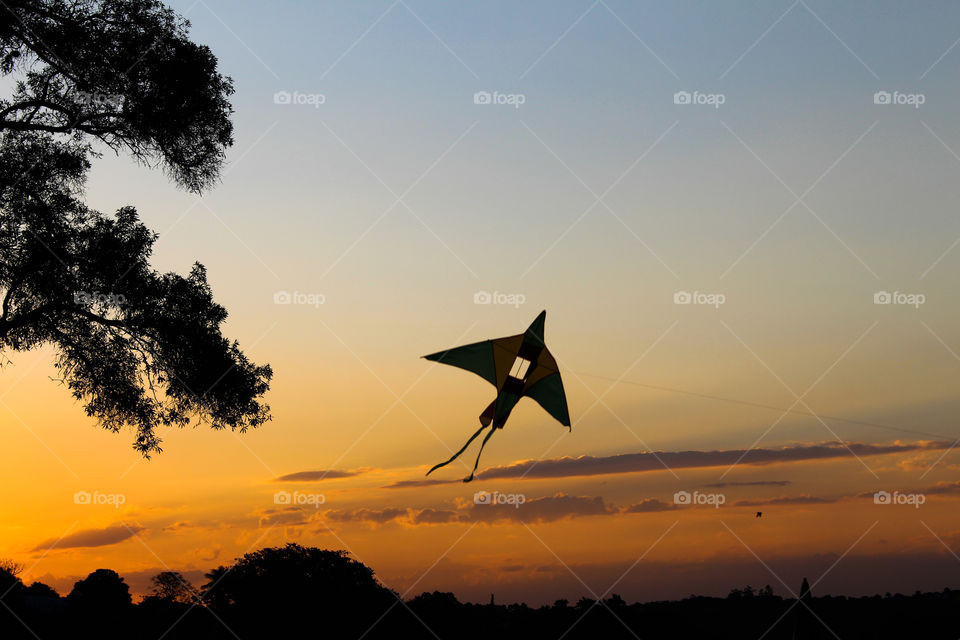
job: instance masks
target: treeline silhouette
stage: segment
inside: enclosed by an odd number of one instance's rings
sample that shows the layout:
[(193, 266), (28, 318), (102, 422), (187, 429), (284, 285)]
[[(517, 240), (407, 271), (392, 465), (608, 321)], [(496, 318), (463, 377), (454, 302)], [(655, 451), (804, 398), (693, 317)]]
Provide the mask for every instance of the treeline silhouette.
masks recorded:
[(23, 568), (9, 561), (0, 563), (0, 637), (14, 639), (105, 638), (158, 639), (252, 639), (303, 636), (321, 638), (525, 639), (665, 638), (838, 638), (849, 640), (916, 637), (954, 639), (960, 635), (960, 591), (945, 589), (941, 592), (863, 597), (814, 597), (804, 579), (799, 598), (780, 598), (771, 587), (733, 589), (726, 598), (691, 596), (682, 600), (628, 604), (615, 593), (600, 601), (584, 598), (575, 603), (564, 600), (536, 608), (523, 604), (462, 603), (451, 592), (425, 592), (407, 601), (380, 583), (371, 569), (343, 552), (289, 544), (248, 553), (229, 566), (220, 566), (206, 574), (207, 583), (197, 588), (177, 572), (166, 571), (153, 576), (151, 592), (134, 605), (127, 583), (115, 571), (100, 568), (77, 582), (65, 597), (40, 581), (27, 585), (18, 577)]

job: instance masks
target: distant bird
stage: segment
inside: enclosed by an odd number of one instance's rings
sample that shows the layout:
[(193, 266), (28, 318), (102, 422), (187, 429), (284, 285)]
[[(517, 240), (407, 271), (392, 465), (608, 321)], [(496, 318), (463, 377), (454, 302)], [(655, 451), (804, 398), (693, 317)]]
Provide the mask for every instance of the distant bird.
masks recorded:
[(755, 517), (758, 518), (762, 517), (762, 513), (763, 512), (759, 511), (757, 512)]
[(544, 331), (546, 311), (542, 311), (524, 333), (475, 343), (424, 356), (426, 359), (458, 367), (479, 375), (496, 387), (498, 395), (479, 416), (481, 426), (450, 459), (431, 468), (426, 475), (456, 459), (486, 427), (493, 426), (483, 440), (471, 473), (463, 482), (469, 482), (473, 479), (484, 447), (496, 429), (502, 429), (512, 410), (522, 397), (526, 396), (535, 400), (554, 418), (569, 429), (571, 424), (564, 389), (556, 361), (544, 344)]

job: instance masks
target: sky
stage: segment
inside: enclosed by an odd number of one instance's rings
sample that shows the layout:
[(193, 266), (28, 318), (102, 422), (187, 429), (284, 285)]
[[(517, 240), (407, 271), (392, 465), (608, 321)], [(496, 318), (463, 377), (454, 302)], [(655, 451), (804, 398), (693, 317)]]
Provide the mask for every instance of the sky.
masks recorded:
[[(629, 601), (725, 594), (748, 583), (789, 596), (807, 576), (815, 592), (853, 595), (959, 588), (957, 381), (960, 377), (960, 310), (953, 276), (960, 265), (960, 129), (954, 113), (960, 96), (960, 8), (949, 3), (709, 2), (277, 2), (180, 0), (168, 4), (191, 21), (191, 38), (210, 47), (234, 83), (235, 138), (220, 184), (198, 198), (124, 155), (95, 160), (85, 199), (102, 212), (132, 205), (159, 236), (152, 261), (157, 269), (185, 273), (196, 260), (205, 265), (217, 300), (231, 312), (224, 330), (256, 361), (272, 364), (271, 423), (242, 435), (199, 427), (164, 433), (163, 453), (145, 461), (130, 447), (134, 435), (100, 430), (56, 380), (50, 349), (14, 354), (0, 372), (0, 555), (24, 564), (26, 577), (68, 592), (75, 580), (102, 566), (118, 570), (138, 595), (159, 570), (178, 569), (199, 585), (204, 572), (260, 547), (294, 542), (349, 551), (406, 598), (427, 590), (453, 591), (461, 600), (541, 603), (618, 593)], [(574, 426), (569, 432), (527, 399), (485, 448), (478, 481), (463, 485), (475, 452), (421, 481), (472, 434), (493, 390), (473, 375), (421, 359), (422, 355), (469, 342), (519, 333), (545, 308), (547, 344), (559, 362)], [(504, 504), (476, 503), (479, 490)]]

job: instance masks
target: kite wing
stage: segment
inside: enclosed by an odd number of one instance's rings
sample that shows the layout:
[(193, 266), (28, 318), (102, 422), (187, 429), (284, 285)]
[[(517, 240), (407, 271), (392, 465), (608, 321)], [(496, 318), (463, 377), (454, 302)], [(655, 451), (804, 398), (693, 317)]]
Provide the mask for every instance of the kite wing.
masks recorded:
[(535, 370), (528, 381), (523, 394), (535, 400), (543, 409), (564, 426), (570, 427), (571, 425), (566, 399), (561, 377), (555, 360), (545, 346), (541, 353)]
[(423, 356), (426, 359), (453, 366), (475, 373), (495, 386), (498, 386), (497, 373), (494, 355), (493, 340), (486, 340), (481, 342), (474, 343)]
[(564, 390), (559, 372), (543, 379), (531, 387), (525, 394), (540, 404), (543, 409), (564, 426), (570, 427), (571, 423)]

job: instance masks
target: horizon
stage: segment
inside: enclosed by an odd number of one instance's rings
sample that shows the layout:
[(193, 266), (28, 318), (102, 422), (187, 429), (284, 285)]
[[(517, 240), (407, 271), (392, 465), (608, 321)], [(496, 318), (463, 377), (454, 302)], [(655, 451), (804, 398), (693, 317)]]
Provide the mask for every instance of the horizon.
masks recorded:
[[(787, 589), (785, 584), (755, 583), (732, 584), (725, 594), (709, 594), (691, 593), (680, 597), (649, 600), (626, 601), (626, 604), (652, 604), (660, 602), (673, 602), (694, 598), (732, 599), (742, 595), (749, 589), (755, 596), (767, 589), (772, 597), (786, 600), (798, 599), (802, 589)], [(506, 601), (496, 598), (496, 592), (491, 592), (487, 599), (466, 600), (457, 598), (462, 604), (507, 606), (519, 604), (535, 607), (550, 607), (562, 602), (574, 604), (583, 599), (606, 599), (610, 597), (621, 597), (615, 588), (602, 594), (587, 591), (576, 598), (560, 598), (550, 601)], [(157, 597), (152, 580), (156, 575), (171, 570), (164, 568), (151, 576), (142, 571), (129, 575), (119, 574), (120, 578), (128, 587), (136, 605)], [(917, 590), (912, 593), (888, 592), (883, 593), (866, 591), (858, 594), (815, 592), (819, 581), (815, 581), (809, 591), (811, 598), (835, 598), (916, 597), (955, 591), (946, 586), (940, 590), (925, 591)], [(205, 582), (211, 582), (205, 572), (199, 570), (180, 574), (185, 586), (200, 593)], [(419, 596), (439, 593), (451, 593), (439, 589), (405, 593), (403, 599), (409, 601)], [(55, 589), (59, 598), (66, 598), (75, 584), (58, 588), (54, 584), (37, 579), (42, 583)], [(81, 581), (88, 576), (75, 576), (77, 581)], [(374, 567), (374, 577), (382, 585)], [(65, 578), (57, 580), (66, 586)], [(808, 580), (804, 575), (802, 582)]]
[[(271, 421), (244, 433), (206, 428), (160, 429), (163, 451), (147, 460), (131, 447), (134, 432), (102, 430), (58, 379), (53, 347), (7, 354), (0, 378), (4, 463), (0, 476), (0, 555), (25, 566), (24, 580), (45, 582), (65, 596), (74, 583), (100, 567), (117, 570), (138, 596), (147, 593), (151, 576), (171, 568), (192, 579), (255, 549), (292, 543), (347, 551), (397, 593), (452, 592), (462, 601), (544, 604), (614, 591), (630, 602), (726, 595), (733, 588), (768, 585), (787, 599), (807, 577), (815, 593), (853, 596), (960, 589), (959, 456), (960, 303), (952, 278), (960, 264), (958, 85), (960, 7), (948, 4), (785, 2), (656, 6), (619, 2), (446, 4), (408, 1), (316, 4), (170, 0), (164, 3), (190, 21), (189, 39), (211, 48), (219, 72), (232, 77), (234, 137), (219, 182), (197, 196), (124, 153), (94, 157), (82, 200), (105, 214), (131, 204), (158, 237), (149, 264), (184, 275), (195, 261), (205, 265), (215, 300), (229, 311), (223, 332), (257, 363), (271, 364)], [(474, 375), (421, 358), (440, 350), (521, 333), (546, 309), (545, 341), (562, 375), (572, 431), (527, 397), (485, 447), (474, 482), (465, 484), (479, 441), (449, 466), (424, 474), (463, 445), (496, 393)]]

